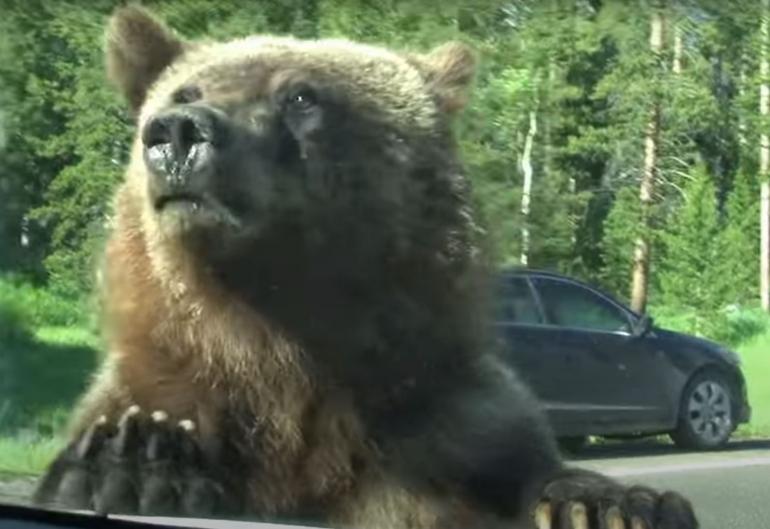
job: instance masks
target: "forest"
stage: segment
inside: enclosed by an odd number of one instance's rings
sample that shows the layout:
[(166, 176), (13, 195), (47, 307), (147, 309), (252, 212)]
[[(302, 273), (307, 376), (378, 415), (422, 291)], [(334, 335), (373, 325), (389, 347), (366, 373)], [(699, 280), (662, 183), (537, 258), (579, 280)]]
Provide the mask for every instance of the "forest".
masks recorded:
[[(421, 52), (449, 39), (469, 43), (479, 56), (479, 70), (470, 104), (455, 124), (465, 165), (494, 258), (501, 267), (520, 266), (559, 271), (596, 284), (671, 327), (736, 345), (770, 329), (761, 301), (760, 260), (761, 189), (770, 169), (768, 35), (768, 0), (445, 0), (440, 2), (396, 0), (144, 0), (145, 4), (186, 38), (229, 38), (258, 33), (289, 34), (305, 38), (340, 37)], [(0, 378), (0, 429), (34, 415), (44, 425), (58, 425), (62, 402), (69, 402), (82, 387), (81, 374), (92, 368), (98, 347), (92, 295), (101, 244), (110, 219), (110, 197), (127, 157), (132, 124), (127, 108), (104, 80), (102, 43), (105, 18), (121, 2), (114, 0), (0, 0), (0, 348), (0, 368), (19, 375)], [(58, 387), (55, 399), (36, 393), (23, 402), (24, 379), (44, 388), (49, 378)], [(66, 372), (42, 376), (40, 366), (68, 351)]]

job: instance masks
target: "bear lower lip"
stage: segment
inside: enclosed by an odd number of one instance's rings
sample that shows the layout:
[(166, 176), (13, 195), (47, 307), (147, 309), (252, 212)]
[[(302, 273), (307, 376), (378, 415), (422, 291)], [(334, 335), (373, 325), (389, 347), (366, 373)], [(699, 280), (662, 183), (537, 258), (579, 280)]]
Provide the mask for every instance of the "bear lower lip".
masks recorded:
[(183, 231), (194, 230), (192, 231), (204, 230), (215, 227), (219, 229), (233, 229), (238, 230), (242, 228), (242, 222), (238, 214), (220, 201), (213, 197), (203, 197), (199, 195), (171, 195), (159, 198), (154, 203), (154, 210), (161, 222), (169, 227), (175, 226)]
[(202, 201), (199, 197), (191, 195), (182, 194), (176, 195), (162, 197), (155, 202), (155, 209), (159, 211), (164, 209), (169, 206), (180, 206), (187, 207), (194, 211), (198, 210), (201, 206)]

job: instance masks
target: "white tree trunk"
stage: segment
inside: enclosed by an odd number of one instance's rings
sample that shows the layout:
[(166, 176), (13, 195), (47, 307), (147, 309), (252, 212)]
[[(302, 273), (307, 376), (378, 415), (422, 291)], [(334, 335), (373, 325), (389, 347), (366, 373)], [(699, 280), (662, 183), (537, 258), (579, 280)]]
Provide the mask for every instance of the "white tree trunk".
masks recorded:
[(770, 69), (768, 62), (768, 50), (770, 43), (770, 0), (762, 0), (761, 40), (760, 75), (761, 79), (760, 92), (760, 114), (762, 118), (760, 140), (760, 170), (761, 192), (761, 217), (760, 221), (761, 231), (760, 296), (763, 309), (770, 312), (770, 202), (770, 183), (768, 183), (768, 175), (770, 168), (770, 138), (768, 134), (766, 121), (770, 107), (770, 88), (768, 76)]
[(522, 173), (524, 178), (521, 202), (521, 214), (522, 218), (521, 229), (521, 251), (520, 262), (522, 266), (527, 266), (529, 262), (530, 242), (529, 218), (530, 212), (531, 194), (533, 178), (532, 151), (534, 142), (534, 138), (537, 132), (537, 111), (532, 109), (529, 113), (529, 126), (525, 141), (521, 164)]
[(542, 173), (546, 179), (551, 175), (553, 167), (553, 159), (552, 136), (551, 134), (553, 118), (555, 111), (553, 98), (553, 94), (556, 80), (557, 68), (555, 61), (553, 57), (549, 57), (547, 71), (547, 82), (545, 86), (545, 100), (542, 106), (538, 100), (538, 108), (542, 108), (540, 118), (542, 122), (542, 133), (543, 158)]
[[(649, 280), (650, 256), (649, 227), (649, 211), (652, 203), (658, 159), (658, 144), (660, 113), (660, 104), (656, 100), (651, 107), (645, 133), (645, 150), (643, 172), (640, 185), (640, 200), (642, 220), (642, 234), (635, 242), (633, 261), (633, 272), (631, 290), (631, 305), (634, 310), (641, 313), (645, 311), (647, 303)], [(650, 22), (650, 48), (652, 52), (658, 55), (662, 52), (664, 37), (664, 23), (662, 6), (653, 9)]]
[[(746, 62), (742, 52), (740, 60), (739, 73), (738, 96), (740, 101), (744, 101), (745, 89), (747, 83)], [(745, 146), (747, 143), (747, 128), (745, 119), (743, 113), (739, 111), (738, 116), (738, 139), (741, 146)]]

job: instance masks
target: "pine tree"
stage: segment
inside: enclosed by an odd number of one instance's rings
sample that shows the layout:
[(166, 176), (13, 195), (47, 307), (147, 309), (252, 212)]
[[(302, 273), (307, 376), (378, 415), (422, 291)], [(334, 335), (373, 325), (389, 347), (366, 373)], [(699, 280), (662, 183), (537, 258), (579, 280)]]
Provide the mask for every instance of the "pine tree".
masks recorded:
[(631, 278), (633, 262), (631, 257), (633, 252), (634, 242), (637, 238), (641, 225), (641, 210), (638, 198), (638, 193), (633, 187), (623, 187), (616, 194), (611, 208), (603, 224), (603, 234), (600, 247), (603, 257), (603, 265), (599, 274), (599, 280), (605, 287), (620, 299), (628, 300), (628, 284)]
[(705, 323), (720, 307), (722, 299), (719, 293), (725, 281), (731, 281), (731, 277), (721, 277), (721, 272), (715, 265), (720, 258), (719, 245), (720, 224), (716, 196), (716, 189), (712, 178), (703, 165), (699, 164), (692, 171), (691, 178), (684, 187), (682, 201), (661, 234), (664, 252), (659, 258), (658, 276), (661, 301), (668, 306), (694, 310), (696, 314), (693, 331), (702, 333), (705, 329)]
[(737, 174), (733, 189), (726, 200), (724, 227), (719, 234), (718, 243), (718, 258), (712, 265), (719, 269), (718, 276), (729, 280), (720, 282), (721, 289), (718, 293), (723, 304), (739, 304), (743, 305), (758, 302), (759, 262), (759, 185), (757, 179), (749, 173), (741, 172)]

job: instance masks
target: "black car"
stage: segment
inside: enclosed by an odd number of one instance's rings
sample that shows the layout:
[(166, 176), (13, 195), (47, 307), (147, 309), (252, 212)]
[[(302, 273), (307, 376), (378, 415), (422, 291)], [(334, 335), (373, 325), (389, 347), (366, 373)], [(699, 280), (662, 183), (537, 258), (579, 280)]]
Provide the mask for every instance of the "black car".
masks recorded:
[(650, 318), (636, 313), (607, 294), (582, 282), (552, 273), (529, 270), (519, 270), (502, 273), (496, 326), (500, 332), (505, 357), (535, 392), (545, 407), (558, 437), (564, 440), (583, 440), (589, 435), (619, 437), (668, 433), (678, 446), (700, 449), (716, 448), (725, 444), (738, 424), (749, 421), (750, 409), (738, 355), (717, 343), (656, 327)]

